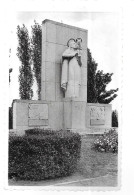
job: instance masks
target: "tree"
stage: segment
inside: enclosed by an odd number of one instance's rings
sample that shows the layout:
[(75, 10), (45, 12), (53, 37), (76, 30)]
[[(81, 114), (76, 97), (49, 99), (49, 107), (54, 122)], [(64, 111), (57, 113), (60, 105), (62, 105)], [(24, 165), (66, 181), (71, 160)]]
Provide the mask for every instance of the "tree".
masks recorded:
[(12, 68), (9, 68), (9, 86), (11, 81), (10, 75), (13, 70)]
[(101, 72), (99, 69), (97, 72), (97, 67), (98, 65), (94, 60), (91, 55), (91, 53), (89, 49), (87, 49), (87, 102), (90, 103), (104, 103), (108, 104), (109, 103), (118, 96), (116, 95), (118, 94), (114, 94), (118, 91), (118, 87), (117, 89), (112, 89), (107, 91), (106, 88), (108, 84), (112, 81), (112, 77), (113, 73), (103, 73), (102, 69)]
[[(11, 74), (13, 70), (12, 68), (9, 68), (9, 84), (10, 86), (11, 78)], [(9, 60), (11, 56), (11, 47), (9, 50)], [(10, 67), (10, 64), (9, 65)]]
[(117, 110), (113, 110), (115, 111), (112, 111), (112, 127), (118, 127), (118, 114)]
[(96, 78), (95, 77), (98, 64), (95, 62), (91, 55), (91, 53), (89, 49), (87, 49), (87, 102), (90, 103), (96, 103), (97, 101), (96, 86), (96, 81), (95, 83)]
[(31, 99), (33, 96), (32, 83), (33, 85), (33, 77), (31, 67), (31, 53), (30, 40), (28, 30), (25, 26), (24, 23), (22, 27), (18, 26), (17, 27), (17, 33), (19, 45), (17, 49), (17, 55), (21, 62), (21, 66), (19, 68), (20, 73), (19, 78), (19, 84), (20, 82), (19, 90), (20, 98), (23, 99)]
[(42, 47), (41, 49), (42, 43), (42, 30), (41, 25), (40, 25), (35, 21), (34, 20), (35, 23), (32, 27), (31, 25), (32, 31), (32, 37), (31, 41), (32, 45), (32, 55), (33, 69), (34, 73), (37, 83), (38, 89), (37, 91), (38, 95), (38, 99), (40, 99), (41, 85), (41, 55)]

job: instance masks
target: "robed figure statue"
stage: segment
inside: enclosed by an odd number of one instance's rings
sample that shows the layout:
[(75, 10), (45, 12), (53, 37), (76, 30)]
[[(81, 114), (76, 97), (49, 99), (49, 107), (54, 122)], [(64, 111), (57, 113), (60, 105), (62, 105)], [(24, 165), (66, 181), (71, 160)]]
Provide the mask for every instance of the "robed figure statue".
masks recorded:
[(82, 39), (80, 38), (75, 39), (77, 40), (70, 38), (67, 44), (68, 47), (64, 52), (62, 56), (62, 67), (61, 82), (61, 86), (65, 93), (65, 97), (79, 97), (79, 91), (81, 83), (81, 64), (82, 66), (81, 59), (81, 49), (82, 51), (81, 45)]

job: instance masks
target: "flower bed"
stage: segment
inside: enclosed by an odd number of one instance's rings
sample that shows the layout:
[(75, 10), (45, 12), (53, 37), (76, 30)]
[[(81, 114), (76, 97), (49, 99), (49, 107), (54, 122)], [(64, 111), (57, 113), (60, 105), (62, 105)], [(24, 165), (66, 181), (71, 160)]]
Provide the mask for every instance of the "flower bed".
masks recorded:
[(92, 146), (92, 150), (93, 149), (100, 152), (110, 152), (117, 153), (118, 151), (118, 134), (116, 130), (112, 129), (107, 133), (105, 133), (95, 140)]

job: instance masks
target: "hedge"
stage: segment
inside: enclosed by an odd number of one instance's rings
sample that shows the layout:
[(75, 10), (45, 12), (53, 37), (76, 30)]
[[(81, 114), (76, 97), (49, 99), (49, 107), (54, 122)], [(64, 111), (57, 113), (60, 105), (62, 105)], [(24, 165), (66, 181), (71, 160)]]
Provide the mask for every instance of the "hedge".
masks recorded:
[(67, 176), (71, 174), (75, 171), (77, 167), (77, 163), (80, 157), (81, 139), (80, 135), (76, 133), (73, 133), (69, 131), (59, 131), (39, 130), (33, 129), (35, 130), (28, 130), (25, 135), (21, 137), (19, 136), (10, 136), (9, 139), (9, 178), (15, 177), (20, 179), (27, 180), (41, 180), (58, 177)]

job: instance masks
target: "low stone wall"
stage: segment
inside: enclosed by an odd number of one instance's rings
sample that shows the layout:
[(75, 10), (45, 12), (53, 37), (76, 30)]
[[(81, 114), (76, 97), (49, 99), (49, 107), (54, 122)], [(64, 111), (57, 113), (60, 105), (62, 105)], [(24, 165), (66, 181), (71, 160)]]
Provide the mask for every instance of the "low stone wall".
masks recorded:
[(111, 105), (103, 104), (91, 104), (80, 101), (66, 100), (63, 102), (57, 102), (47, 101), (39, 100), (41, 101), (31, 100), (14, 100), (13, 103), (13, 129), (17, 132), (18, 130), (20, 134), (23, 134), (24, 130), (35, 128), (48, 129), (56, 130), (65, 129), (69, 129), (73, 131), (77, 132), (81, 134), (101, 134), (108, 131), (111, 127), (111, 117), (112, 109)]

